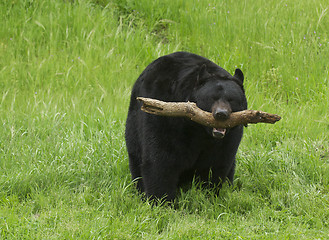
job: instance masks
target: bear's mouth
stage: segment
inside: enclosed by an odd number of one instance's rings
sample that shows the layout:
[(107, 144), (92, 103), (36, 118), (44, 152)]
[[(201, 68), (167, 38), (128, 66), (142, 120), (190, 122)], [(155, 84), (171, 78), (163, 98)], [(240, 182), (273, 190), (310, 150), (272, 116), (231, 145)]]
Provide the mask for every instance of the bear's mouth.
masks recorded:
[(212, 133), (213, 137), (220, 139), (224, 137), (226, 133), (226, 129), (224, 128), (213, 128)]

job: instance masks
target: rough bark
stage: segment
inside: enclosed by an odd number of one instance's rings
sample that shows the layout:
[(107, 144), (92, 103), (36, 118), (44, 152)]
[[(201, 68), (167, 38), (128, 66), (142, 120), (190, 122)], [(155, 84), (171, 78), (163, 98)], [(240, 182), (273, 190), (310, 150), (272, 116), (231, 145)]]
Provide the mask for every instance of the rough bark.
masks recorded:
[(215, 128), (231, 128), (238, 125), (243, 125), (261, 123), (269, 123), (273, 124), (281, 119), (281, 117), (275, 114), (254, 110), (246, 110), (232, 113), (229, 119), (222, 121), (215, 120), (212, 113), (204, 111), (197, 107), (196, 103), (190, 102), (165, 102), (149, 98), (140, 97), (136, 98), (143, 103), (141, 110), (148, 113), (162, 116), (179, 117), (185, 117), (190, 119), (202, 125)]

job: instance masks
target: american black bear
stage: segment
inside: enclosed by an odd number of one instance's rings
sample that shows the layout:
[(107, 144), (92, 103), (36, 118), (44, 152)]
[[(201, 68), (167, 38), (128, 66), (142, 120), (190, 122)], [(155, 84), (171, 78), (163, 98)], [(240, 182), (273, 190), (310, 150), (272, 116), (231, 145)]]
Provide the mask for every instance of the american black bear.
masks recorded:
[(175, 198), (177, 187), (192, 181), (194, 177), (206, 182), (219, 186), (226, 180), (232, 183), (235, 171), (235, 158), (243, 133), (243, 126), (239, 126), (229, 129), (216, 129), (205, 127), (184, 118), (164, 117), (145, 113), (141, 111), (141, 104), (136, 98), (140, 96), (171, 102), (182, 102), (186, 101), (195, 102), (199, 108), (212, 113), (215, 119), (224, 120), (229, 118), (230, 113), (247, 109), (247, 104), (243, 84), (244, 77), (241, 69), (236, 69), (234, 76), (208, 59), (191, 53), (183, 52), (176, 52), (159, 58), (146, 67), (133, 86), (127, 119), (125, 136), (127, 149), (129, 157), (129, 165), (132, 177), (137, 183), (137, 188), (149, 198), (172, 200)]

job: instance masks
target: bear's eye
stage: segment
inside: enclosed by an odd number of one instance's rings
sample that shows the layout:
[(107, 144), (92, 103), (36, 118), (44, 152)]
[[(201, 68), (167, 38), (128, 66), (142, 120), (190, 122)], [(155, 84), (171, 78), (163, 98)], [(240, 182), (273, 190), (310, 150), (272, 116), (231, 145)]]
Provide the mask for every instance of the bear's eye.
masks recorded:
[(215, 101), (219, 100), (219, 97), (217, 96), (213, 96), (211, 97), (213, 101)]
[(229, 98), (226, 100), (230, 103), (236, 103), (240, 101), (239, 99)]

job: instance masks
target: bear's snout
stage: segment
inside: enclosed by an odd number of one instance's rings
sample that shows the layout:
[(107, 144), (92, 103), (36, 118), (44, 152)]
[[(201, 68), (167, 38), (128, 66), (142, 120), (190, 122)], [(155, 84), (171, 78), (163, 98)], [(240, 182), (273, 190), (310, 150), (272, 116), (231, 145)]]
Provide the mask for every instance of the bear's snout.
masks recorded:
[[(225, 101), (218, 101), (213, 105), (212, 110), (213, 117), (217, 120), (222, 121), (228, 120), (227, 119), (229, 118), (232, 111), (230, 105)], [(220, 139), (224, 138), (226, 134), (226, 129), (222, 128), (214, 128), (213, 127), (212, 132), (213, 137)]]
[(232, 111), (229, 103), (225, 101), (219, 101), (215, 102), (212, 108), (212, 111), (213, 117), (217, 120), (223, 121), (228, 119), (229, 118)]
[(217, 120), (227, 120), (229, 118), (230, 114), (230, 113), (227, 109), (223, 109), (217, 108), (213, 113), (214, 118)]

